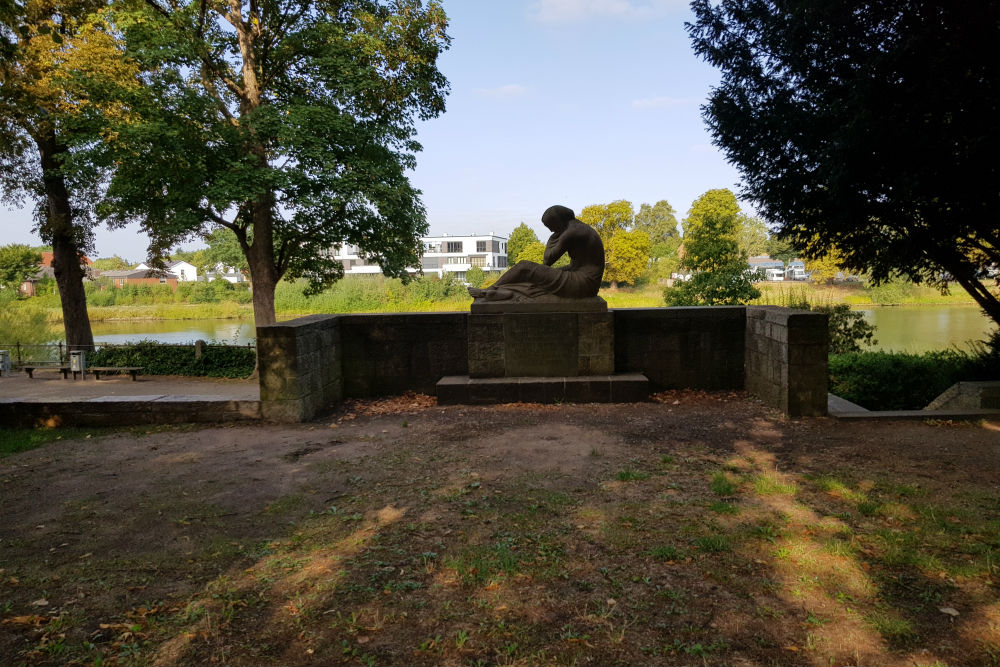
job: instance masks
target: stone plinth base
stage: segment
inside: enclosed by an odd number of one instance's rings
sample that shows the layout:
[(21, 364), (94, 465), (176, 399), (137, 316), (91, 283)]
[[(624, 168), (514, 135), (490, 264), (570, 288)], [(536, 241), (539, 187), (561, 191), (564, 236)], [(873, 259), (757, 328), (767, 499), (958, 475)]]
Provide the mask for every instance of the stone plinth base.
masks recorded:
[(646, 401), (649, 395), (649, 380), (642, 373), (557, 377), (529, 377), (473, 378), (466, 376), (445, 376), (436, 384), (438, 404), (489, 404), (519, 402), (542, 403), (609, 403)]
[[(469, 351), (468, 362), (469, 376), (475, 378), (521, 377), (553, 377), (609, 375), (614, 373), (614, 320), (602, 298), (582, 299), (484, 305), (506, 305), (509, 309), (503, 312), (473, 312), (469, 318), (468, 331)], [(583, 310), (567, 310), (570, 304), (578, 304)], [(529, 308), (530, 312), (522, 312), (522, 308)], [(602, 304), (606, 310), (597, 310)], [(551, 310), (558, 307), (564, 310)]]

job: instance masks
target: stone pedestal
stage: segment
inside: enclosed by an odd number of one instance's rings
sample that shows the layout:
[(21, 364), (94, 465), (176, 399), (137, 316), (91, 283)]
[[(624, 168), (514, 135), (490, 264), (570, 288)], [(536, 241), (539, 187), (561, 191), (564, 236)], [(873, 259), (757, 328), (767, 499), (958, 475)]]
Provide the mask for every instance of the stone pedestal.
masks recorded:
[(608, 312), (606, 302), (598, 296), (588, 299), (564, 299), (550, 297), (523, 303), (501, 302), (485, 302), (472, 304), (468, 330), (469, 352), (469, 376), (473, 378), (606, 376), (614, 373), (614, 327), (612, 314)]

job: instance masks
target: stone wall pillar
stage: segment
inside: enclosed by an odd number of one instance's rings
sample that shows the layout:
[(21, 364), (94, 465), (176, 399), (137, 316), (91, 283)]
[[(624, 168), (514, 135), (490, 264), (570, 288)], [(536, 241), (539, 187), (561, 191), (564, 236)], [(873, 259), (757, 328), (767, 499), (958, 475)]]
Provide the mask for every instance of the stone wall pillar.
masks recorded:
[(283, 422), (299, 422), (308, 420), (329, 409), (343, 397), (342, 383), (340, 330), (338, 317), (331, 315), (315, 315), (257, 328), (257, 343), (261, 414), (264, 419)]
[(761, 399), (765, 404), (780, 409), (791, 417), (827, 415), (829, 333), (827, 314), (770, 306), (752, 306), (747, 308), (745, 382), (747, 391)]

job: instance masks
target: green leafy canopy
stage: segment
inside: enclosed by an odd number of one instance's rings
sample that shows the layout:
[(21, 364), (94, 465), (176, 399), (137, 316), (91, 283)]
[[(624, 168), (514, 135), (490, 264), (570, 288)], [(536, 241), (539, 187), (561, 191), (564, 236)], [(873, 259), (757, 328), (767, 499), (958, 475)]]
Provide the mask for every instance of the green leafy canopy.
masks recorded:
[(449, 44), (446, 15), (438, 2), (414, 0), (282, 0), (222, 3), (132, 1), (109, 13), (108, 20), (124, 35), (127, 55), (141, 66), (143, 86), (136, 90), (117, 89), (113, 94), (126, 100), (131, 113), (112, 125), (105, 159), (117, 168), (101, 210), (116, 226), (138, 219), (152, 239), (151, 255), (161, 256), (178, 242), (223, 226), (234, 234), (247, 260), (254, 284), (255, 316), (273, 321), (273, 287), (278, 279), (306, 277), (315, 292), (342, 276), (343, 269), (328, 250), (342, 242), (359, 246), (366, 258), (379, 264), (385, 274), (407, 279), (406, 267), (418, 264), (421, 235), (427, 231), (424, 208), (406, 173), (415, 166), (415, 122), (442, 114), (448, 83), (435, 64), (438, 56)]

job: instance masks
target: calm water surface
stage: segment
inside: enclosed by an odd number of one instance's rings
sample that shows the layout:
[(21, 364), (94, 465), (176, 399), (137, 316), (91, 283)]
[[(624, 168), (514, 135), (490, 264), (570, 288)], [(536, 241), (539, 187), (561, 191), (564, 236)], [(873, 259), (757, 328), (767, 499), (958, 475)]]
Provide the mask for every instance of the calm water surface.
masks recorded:
[(152, 320), (106, 321), (93, 322), (92, 326), (95, 342), (121, 343), (150, 340), (166, 343), (192, 343), (197, 340), (233, 344), (244, 344), (254, 341), (256, 337), (255, 329), (252, 320), (216, 319), (194, 319), (190, 320)]
[[(878, 349), (911, 352), (922, 352), (956, 346), (967, 350), (971, 341), (982, 340), (992, 328), (990, 320), (976, 307), (873, 307), (862, 310), (868, 320), (877, 326)], [(101, 342), (120, 343), (145, 339), (171, 343), (187, 343), (199, 340), (244, 344), (255, 340), (255, 330), (251, 320), (198, 319), (194, 320), (156, 320), (105, 322), (92, 323), (95, 340)]]
[(861, 308), (867, 320), (877, 326), (875, 337), (878, 341), (877, 349), (902, 352), (917, 353), (954, 347), (969, 349), (971, 341), (982, 341), (993, 328), (991, 321), (976, 306), (923, 307), (903, 306)]

